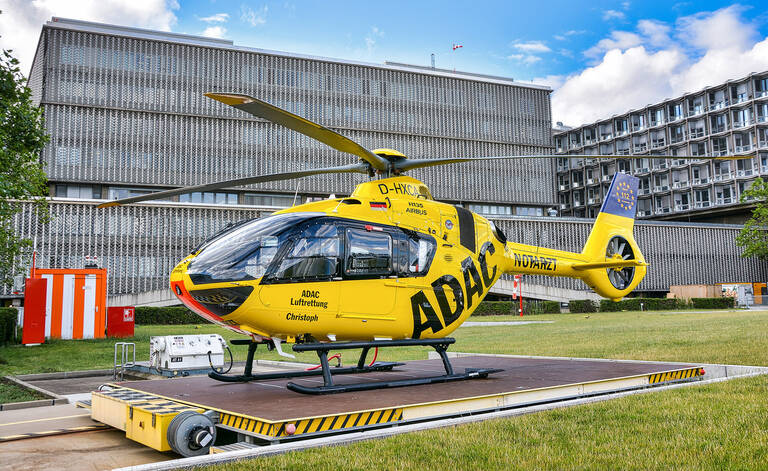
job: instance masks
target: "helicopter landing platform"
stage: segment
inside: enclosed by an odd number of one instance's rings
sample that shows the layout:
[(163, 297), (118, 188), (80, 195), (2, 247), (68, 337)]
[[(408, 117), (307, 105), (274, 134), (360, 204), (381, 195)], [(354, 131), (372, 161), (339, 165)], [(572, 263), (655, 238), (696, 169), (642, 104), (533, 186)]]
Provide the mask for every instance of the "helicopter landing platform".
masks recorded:
[[(503, 370), (483, 379), (309, 397), (286, 389), (286, 379), (244, 383), (223, 383), (204, 377), (193, 377), (113, 383), (111, 391), (92, 392), (92, 417), (96, 420), (130, 432), (133, 422), (141, 419), (142, 432), (129, 437), (159, 449), (150, 443), (162, 443), (171, 416), (183, 410), (210, 410), (218, 413), (217, 428), (237, 433), (235, 441), (265, 444), (297, 439), (405, 424), (410, 422), (473, 414), (655, 386), (664, 383), (697, 379), (705, 371), (695, 364), (688, 364), (478, 355), (450, 358), (456, 372), (468, 368), (497, 368)], [(439, 374), (444, 370), (441, 360), (411, 361), (389, 372), (346, 375), (334, 377), (336, 383), (347, 384), (365, 381), (387, 381)], [(308, 385), (322, 384), (322, 378), (297, 380)], [(157, 425), (156, 437), (148, 439), (150, 416), (153, 429)]]

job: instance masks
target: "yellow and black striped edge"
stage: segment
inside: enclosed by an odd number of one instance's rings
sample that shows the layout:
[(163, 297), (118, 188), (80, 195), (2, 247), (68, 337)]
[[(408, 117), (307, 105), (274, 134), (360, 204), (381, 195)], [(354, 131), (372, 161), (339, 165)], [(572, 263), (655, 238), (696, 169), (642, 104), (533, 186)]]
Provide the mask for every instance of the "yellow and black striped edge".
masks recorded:
[(107, 429), (111, 428), (107, 425), (103, 424), (97, 424), (93, 425), (81, 426), (58, 429), (22, 434), (4, 436), (0, 436), (0, 443), (3, 442), (48, 436), (97, 430)]
[(692, 368), (653, 374), (649, 375), (649, 384), (655, 384), (673, 380), (686, 379), (695, 377), (703, 374), (701, 368), (698, 367)]
[[(370, 425), (383, 424), (401, 421), (403, 414), (403, 408), (392, 408), (361, 412), (303, 419), (281, 422), (271, 423), (254, 419), (250, 419), (244, 416), (222, 413), (220, 417), (220, 423), (229, 427), (261, 435), (272, 437), (285, 437), (334, 430), (351, 429)], [(289, 433), (285, 430), (288, 425), (292, 425), (296, 428), (294, 433)]]

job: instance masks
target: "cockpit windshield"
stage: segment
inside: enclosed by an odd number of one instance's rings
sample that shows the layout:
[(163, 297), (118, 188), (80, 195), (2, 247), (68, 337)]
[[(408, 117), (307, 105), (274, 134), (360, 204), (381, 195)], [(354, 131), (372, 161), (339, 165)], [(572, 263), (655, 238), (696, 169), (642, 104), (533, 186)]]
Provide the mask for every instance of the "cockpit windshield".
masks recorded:
[(192, 261), (187, 270), (192, 282), (197, 284), (258, 279), (263, 276), (287, 236), (289, 229), (306, 220), (320, 216), (318, 213), (287, 213), (254, 220), (234, 227), (229, 231), (217, 236), (214, 240), (204, 246), (200, 252)]

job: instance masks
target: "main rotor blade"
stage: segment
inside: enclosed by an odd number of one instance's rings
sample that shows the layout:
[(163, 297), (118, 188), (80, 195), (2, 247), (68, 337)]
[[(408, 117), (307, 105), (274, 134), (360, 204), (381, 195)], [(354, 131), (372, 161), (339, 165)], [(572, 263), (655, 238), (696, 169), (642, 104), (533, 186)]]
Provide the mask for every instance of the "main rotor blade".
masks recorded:
[(246, 95), (236, 94), (205, 93), (206, 96), (256, 116), (284, 126), (321, 142), (337, 150), (355, 155), (367, 162), (374, 168), (381, 171), (386, 170), (388, 166), (388, 161), (348, 138), (337, 133), (325, 127), (270, 104)]
[(667, 155), (580, 155), (542, 154), (540, 155), (519, 155), (464, 158), (413, 159), (403, 160), (395, 162), (395, 169), (402, 171), (433, 166), (476, 161), (509, 160), (519, 160), (539, 158), (545, 158), (550, 159), (559, 158), (576, 159), (580, 158), (589, 159), (640, 159), (644, 158), (653, 159), (663, 159), (670, 158), (684, 160), (693, 160), (697, 159), (706, 160), (734, 160), (755, 158), (755, 155), (733, 156), (701, 156)]
[(102, 208), (144, 201), (162, 199), (172, 196), (193, 192), (211, 191), (220, 189), (251, 184), (292, 179), (321, 174), (342, 173), (368, 173), (368, 164), (361, 163), (343, 166), (314, 169), (299, 171), (279, 173), (248, 177), (174, 189), (156, 192), (144, 195), (126, 198), (121, 199), (100, 204), (97, 208)]

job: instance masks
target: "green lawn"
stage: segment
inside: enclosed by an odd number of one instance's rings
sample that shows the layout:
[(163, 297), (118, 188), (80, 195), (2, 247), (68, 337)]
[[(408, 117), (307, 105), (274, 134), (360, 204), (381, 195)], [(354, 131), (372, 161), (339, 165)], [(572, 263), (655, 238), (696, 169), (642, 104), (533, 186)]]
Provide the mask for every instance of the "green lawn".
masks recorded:
[[(757, 377), (704, 386), (628, 397), (623, 399), (512, 418), (399, 436), (350, 446), (317, 449), (243, 463), (219, 466), (214, 469), (423, 469), (692, 469), (762, 469), (768, 462), (768, 415), (766, 411), (767, 377)], [(768, 311), (742, 311), (695, 313), (685, 312), (632, 312), (530, 316), (522, 320), (553, 320), (552, 324), (460, 328), (454, 333), (458, 343), (451, 350), (472, 352), (768, 365)], [(114, 339), (93, 341), (54, 341), (38, 347), (0, 346), (0, 375), (112, 367)], [(137, 327), (138, 360), (147, 360), (149, 336), (217, 332), (231, 339), (234, 335), (216, 326), (155, 326)], [(381, 351), (381, 360), (425, 359), (426, 348), (404, 348)], [(516, 316), (471, 318), (475, 321), (521, 320)], [(260, 349), (257, 358), (280, 359), (275, 353)], [(235, 349), (236, 359), (245, 359), (245, 347)], [(303, 353), (298, 360), (313, 362), (316, 356)], [(345, 363), (352, 363), (352, 356), (345, 352)]]
[(31, 401), (40, 399), (44, 399), (47, 397), (35, 391), (25, 388), (3, 378), (0, 378), (0, 404)]
[[(554, 320), (553, 324), (530, 324), (518, 326), (462, 327), (452, 335), (458, 340), (451, 350), (468, 352), (587, 357), (672, 361), (768, 365), (768, 311), (745, 311), (692, 313), (683, 311), (678, 313), (649, 312), (598, 313), (589, 315), (575, 314), (525, 316), (523, 320)], [(0, 375), (108, 368), (112, 368), (115, 339), (71, 341), (55, 340), (36, 347), (10, 346), (0, 347)], [(134, 339), (121, 339), (136, 342), (137, 360), (149, 360), (149, 336), (156, 335), (218, 333), (229, 339), (239, 336), (217, 326), (205, 324), (200, 326), (186, 325), (164, 326), (137, 326)], [(426, 358), (426, 348), (394, 348), (380, 351), (379, 360), (409, 360)], [(521, 320), (516, 316), (484, 316), (470, 319), (476, 321)], [(284, 359), (260, 346), (256, 358), (280, 360)], [(314, 353), (297, 354), (297, 360), (313, 363), (318, 359)], [(234, 359), (245, 360), (246, 347), (233, 347)], [(345, 364), (355, 361), (353, 352), (345, 351)]]
[(547, 411), (534, 414), (408, 434), (346, 446), (327, 447), (205, 468), (213, 471), (276, 470), (443, 470), (492, 470), (531, 469), (575, 470), (582, 469), (662, 470), (675, 469), (700, 470), (755, 470), (768, 468), (768, 416), (766, 409), (767, 376), (760, 376), (704, 386), (632, 396), (600, 403)]

